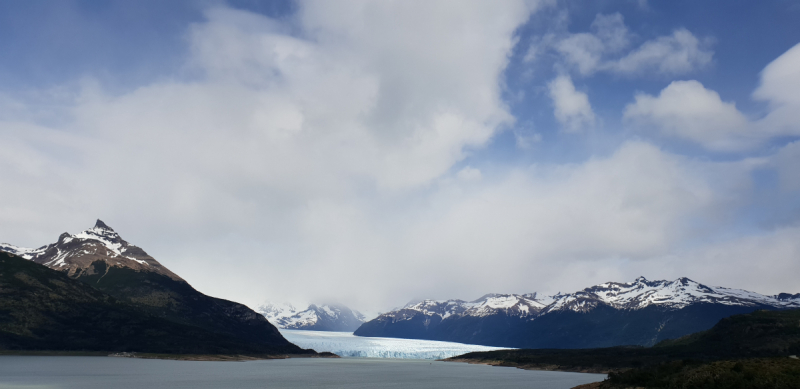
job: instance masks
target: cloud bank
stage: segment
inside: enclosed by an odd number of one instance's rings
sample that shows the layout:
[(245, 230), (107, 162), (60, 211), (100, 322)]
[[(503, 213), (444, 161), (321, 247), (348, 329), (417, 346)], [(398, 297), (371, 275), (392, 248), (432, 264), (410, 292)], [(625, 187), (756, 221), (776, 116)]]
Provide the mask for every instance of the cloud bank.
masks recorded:
[[(788, 197), (800, 188), (793, 170), (800, 158), (796, 142), (770, 155), (720, 162), (680, 155), (648, 141), (628, 139), (581, 162), (503, 164), (471, 159), (517, 122), (504, 97), (504, 73), (513, 55), (519, 29), (538, 8), (535, 2), (306, 2), (291, 17), (279, 20), (225, 6), (207, 9), (204, 21), (187, 27), (188, 56), (182, 73), (115, 94), (91, 77), (32, 97), (4, 96), (0, 101), (0, 223), (0, 240), (33, 247), (53, 241), (61, 232), (86, 229), (99, 217), (205, 293), (256, 305), (265, 300), (340, 301), (361, 309), (386, 309), (414, 298), (476, 298), (488, 292), (570, 291), (603, 281), (687, 276), (742, 283), (733, 285), (772, 294), (791, 282), (773, 283), (769, 276), (784, 277), (796, 252), (796, 228), (783, 226), (767, 231), (747, 231), (747, 240), (725, 234), (743, 206), (759, 201), (753, 174), (774, 171)], [(581, 132), (600, 121), (586, 92), (576, 89), (573, 78), (603, 73), (639, 76), (684, 74), (707, 66), (713, 57), (706, 41), (683, 29), (638, 45), (619, 14), (597, 15), (590, 32), (553, 37), (547, 49), (561, 54), (566, 71), (553, 80), (540, 80), (564, 132)], [(791, 91), (797, 47), (765, 68), (754, 97), (768, 102), (770, 112), (763, 118), (751, 118), (697, 81), (673, 81), (657, 96), (638, 94), (624, 113), (630, 123), (719, 150), (740, 149), (765, 138), (750, 133), (791, 134), (798, 100)], [(740, 262), (763, 251), (763, 277), (712, 277), (720, 266)], [(527, 148), (547, 147), (539, 136), (522, 141)]]

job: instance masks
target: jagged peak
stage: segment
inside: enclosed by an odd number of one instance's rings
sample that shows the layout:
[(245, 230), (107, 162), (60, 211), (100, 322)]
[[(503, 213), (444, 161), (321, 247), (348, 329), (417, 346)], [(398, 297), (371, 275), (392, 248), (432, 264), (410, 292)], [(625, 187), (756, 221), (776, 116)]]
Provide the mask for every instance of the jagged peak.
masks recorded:
[(98, 229), (107, 230), (113, 232), (115, 231), (101, 220), (97, 218), (96, 223), (94, 226), (94, 229)]
[(73, 235), (72, 236), (77, 238), (88, 239), (111, 240), (120, 243), (124, 242), (124, 241), (119, 234), (101, 220), (97, 219), (96, 225), (89, 229)]

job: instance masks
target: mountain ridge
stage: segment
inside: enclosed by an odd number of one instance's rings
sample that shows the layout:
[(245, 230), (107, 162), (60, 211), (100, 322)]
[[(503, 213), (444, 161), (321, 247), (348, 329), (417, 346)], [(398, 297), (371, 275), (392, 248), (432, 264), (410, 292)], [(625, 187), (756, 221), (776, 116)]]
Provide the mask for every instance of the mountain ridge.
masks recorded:
[(745, 290), (720, 287), (711, 287), (682, 277), (672, 281), (660, 280), (652, 281), (640, 277), (629, 283), (609, 282), (592, 286), (573, 293), (542, 296), (535, 293), (525, 294), (488, 294), (474, 301), (453, 300), (423, 300), (383, 314), (359, 327), (354, 333), (359, 336), (392, 337), (438, 340), (506, 347), (544, 347), (567, 348), (602, 347), (627, 344), (652, 345), (661, 340), (707, 329), (720, 319), (735, 314), (747, 313), (757, 309), (787, 309), (800, 307), (800, 294), (782, 294), (767, 296)]
[(800, 308), (800, 294), (781, 293), (777, 295), (763, 295), (745, 290), (722, 287), (711, 287), (696, 282), (686, 277), (682, 277), (673, 281), (661, 280), (651, 281), (642, 276), (630, 283), (608, 282), (589, 287), (573, 293), (565, 294), (560, 293), (549, 296), (541, 296), (537, 293), (517, 294), (490, 293), (471, 301), (457, 299), (439, 300), (427, 299), (407, 304), (403, 307), (383, 314), (384, 315), (405, 310), (411, 310), (430, 315), (437, 315), (444, 319), (452, 315), (483, 316), (493, 314), (500, 310), (518, 312), (519, 316), (532, 316), (536, 312), (545, 313), (560, 310), (585, 311), (595, 307), (597, 303), (603, 303), (618, 309), (641, 309), (651, 305), (660, 305), (670, 308), (683, 308), (689, 305), (699, 303), (713, 303), (749, 306), (765, 305), (780, 308)]

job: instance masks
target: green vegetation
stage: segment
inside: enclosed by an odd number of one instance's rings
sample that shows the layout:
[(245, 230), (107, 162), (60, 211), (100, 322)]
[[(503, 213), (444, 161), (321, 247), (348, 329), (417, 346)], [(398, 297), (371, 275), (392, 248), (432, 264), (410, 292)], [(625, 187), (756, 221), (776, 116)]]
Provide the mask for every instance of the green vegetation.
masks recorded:
[(618, 388), (637, 387), (660, 388), (705, 389), (784, 389), (791, 389), (800, 388), (800, 360), (785, 358), (756, 358), (740, 360), (731, 360), (702, 363), (695, 361), (675, 361), (645, 368), (633, 369), (623, 372), (609, 374), (609, 379), (598, 387), (603, 388)]
[(800, 388), (800, 360), (792, 359), (787, 356), (800, 354), (800, 310), (760, 311), (723, 319), (711, 329), (674, 340), (666, 340), (650, 348), (638, 347), (620, 347), (589, 349), (524, 349), (469, 353), (449, 360), (517, 367), (527, 369), (558, 370), (609, 373), (609, 379), (591, 387), (600, 388), (629, 388), (633, 387), (666, 388)]
[(470, 353), (452, 358), (454, 360), (476, 363), (484, 363), (533, 369), (605, 372), (617, 370), (653, 366), (673, 361), (694, 360), (702, 362), (746, 358), (771, 357), (800, 354), (800, 310), (786, 310), (784, 311), (758, 311), (748, 314), (738, 315), (723, 319), (711, 329), (674, 340), (664, 341), (650, 348), (640, 347), (619, 347), (588, 349), (525, 349)]
[(249, 344), (256, 345), (267, 345), (274, 348), (278, 346), (286, 348), (286, 352), (298, 353), (302, 351), (284, 339), (277, 329), (262, 316), (241, 304), (204, 295), (182, 280), (176, 280), (165, 275), (153, 272), (139, 271), (123, 267), (106, 267), (105, 261), (96, 261), (91, 264), (95, 271), (90, 274), (77, 274), (75, 278), (147, 314), (173, 322), (198, 327), (204, 330), (231, 337), (239, 338)]

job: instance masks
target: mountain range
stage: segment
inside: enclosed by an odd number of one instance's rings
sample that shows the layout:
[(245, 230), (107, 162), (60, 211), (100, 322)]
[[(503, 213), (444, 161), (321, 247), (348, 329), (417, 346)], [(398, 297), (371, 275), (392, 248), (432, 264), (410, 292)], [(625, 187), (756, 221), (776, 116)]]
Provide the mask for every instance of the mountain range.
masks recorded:
[(641, 277), (629, 283), (611, 282), (593, 286), (574, 293), (548, 296), (536, 294), (488, 294), (474, 301), (454, 300), (427, 300), (411, 303), (367, 321), (361, 313), (337, 304), (312, 304), (302, 310), (287, 304), (264, 304), (255, 311), (241, 304), (204, 295), (138, 247), (129, 243), (99, 219), (94, 227), (76, 234), (63, 233), (55, 243), (33, 249), (0, 243), (0, 349), (43, 349), (207, 353), (313, 354), (313, 350), (303, 350), (287, 341), (276, 328), (330, 331), (353, 331), (356, 336), (389, 337), (447, 341), (481, 345), (520, 348), (591, 348), (624, 345), (650, 345), (710, 328), (722, 318), (762, 309), (775, 310), (800, 308), (800, 294), (781, 294), (769, 296), (743, 290), (708, 286), (683, 277), (673, 281), (651, 281)]
[(365, 322), (365, 316), (359, 312), (340, 304), (311, 304), (304, 310), (297, 309), (294, 305), (287, 303), (280, 304), (272, 303), (264, 303), (255, 310), (263, 315), (274, 325), (282, 329), (348, 332), (353, 332)]
[(100, 219), (93, 228), (76, 234), (63, 233), (57, 242), (33, 249), (0, 243), (3, 254), (0, 275), (0, 348), (26, 349), (207, 353), (315, 354), (314, 350), (304, 350), (287, 341), (265, 317), (241, 304), (204, 295), (142, 250), (124, 240)]
[(409, 304), (400, 309), (385, 313), (364, 324), (353, 333), (359, 336), (412, 338), (518, 348), (590, 348), (623, 345), (653, 345), (665, 339), (672, 339), (710, 328), (722, 318), (761, 309), (787, 309), (800, 307), (800, 294), (783, 294), (767, 296), (745, 290), (706, 286), (686, 278), (669, 281), (652, 281), (640, 277), (629, 283), (610, 282), (590, 287), (574, 293), (543, 296), (536, 294), (488, 294), (474, 301), (452, 300), (426, 300)]

